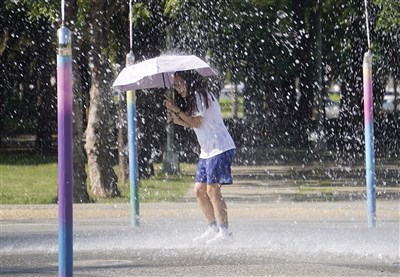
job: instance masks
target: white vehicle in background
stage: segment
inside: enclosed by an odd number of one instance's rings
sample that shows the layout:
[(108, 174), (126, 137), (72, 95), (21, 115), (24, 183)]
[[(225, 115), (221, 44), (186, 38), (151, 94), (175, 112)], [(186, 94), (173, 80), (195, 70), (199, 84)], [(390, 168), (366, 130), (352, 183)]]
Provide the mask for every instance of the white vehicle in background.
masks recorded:
[[(220, 91), (220, 97), (225, 98), (234, 98), (233, 93), (235, 89), (235, 88), (234, 84), (225, 84), (224, 88)], [(240, 83), (236, 85), (237, 93), (239, 95), (243, 95), (244, 85), (241, 81)]]
[(325, 115), (326, 119), (337, 119), (339, 118), (340, 108), (339, 103), (336, 102), (328, 98), (326, 99), (325, 100)]
[[(393, 92), (387, 92), (383, 99), (382, 110), (385, 112), (390, 113), (394, 112), (395, 104), (395, 96)], [(398, 94), (396, 99), (397, 103), (397, 111), (400, 112), (400, 97)]]

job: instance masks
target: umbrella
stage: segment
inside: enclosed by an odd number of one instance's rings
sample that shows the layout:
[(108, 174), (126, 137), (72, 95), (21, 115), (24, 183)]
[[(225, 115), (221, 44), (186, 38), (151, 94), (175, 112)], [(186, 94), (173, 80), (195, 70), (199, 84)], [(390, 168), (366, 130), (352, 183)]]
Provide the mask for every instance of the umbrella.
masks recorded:
[(161, 55), (161, 56), (143, 61), (133, 65), (124, 68), (113, 83), (113, 87), (123, 91), (130, 90), (157, 88), (168, 88), (172, 86), (174, 82), (174, 73), (178, 71), (195, 70), (202, 76), (209, 76), (217, 74), (206, 62), (194, 55)]

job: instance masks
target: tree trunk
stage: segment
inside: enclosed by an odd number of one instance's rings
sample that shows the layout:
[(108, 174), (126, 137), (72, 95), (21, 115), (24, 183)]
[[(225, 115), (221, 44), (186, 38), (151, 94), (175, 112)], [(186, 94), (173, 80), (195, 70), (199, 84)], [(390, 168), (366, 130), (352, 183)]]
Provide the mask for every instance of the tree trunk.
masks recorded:
[(324, 126), (325, 118), (325, 113), (324, 108), (325, 106), (324, 101), (325, 97), (323, 79), (323, 74), (322, 51), (322, 21), (321, 17), (322, 9), (322, 2), (318, 0), (316, 8), (315, 26), (316, 52), (316, 71), (317, 75), (316, 79), (317, 85), (315, 106), (316, 108), (316, 128), (318, 136), (317, 137), (316, 148), (321, 151), (325, 151), (327, 147), (326, 142), (326, 134)]
[(91, 190), (94, 196), (101, 197), (112, 197), (119, 196), (119, 192), (117, 186), (117, 176), (114, 171), (112, 166), (113, 164), (110, 143), (110, 135), (114, 129), (112, 125), (112, 118), (110, 117), (111, 99), (111, 94), (109, 90), (110, 76), (110, 66), (104, 53), (108, 46), (106, 36), (107, 20), (104, 15), (104, 9), (107, 7), (103, 1), (96, 1), (93, 5), (93, 10), (90, 25), (90, 31), (92, 35), (92, 39), (89, 44), (91, 50), (89, 54), (90, 58), (89, 62), (91, 66), (91, 76), (90, 103), (86, 133), (86, 144), (85, 146), (87, 154), (90, 180), (91, 180)]
[(107, 108), (109, 104), (105, 98), (99, 83), (103, 81), (98, 79), (98, 75), (92, 71), (92, 83), (90, 91), (90, 105), (88, 117), (88, 123), (86, 131), (86, 144), (85, 146), (87, 154), (90, 180), (91, 180), (91, 190), (94, 196), (103, 197), (111, 197), (118, 196), (119, 192), (117, 186), (117, 177), (112, 167), (111, 150), (108, 142), (110, 126), (108, 123), (109, 120)]
[(299, 84), (298, 112), (297, 113), (299, 141), (299, 146), (307, 147), (309, 146), (308, 135), (312, 128), (312, 110), (314, 94), (314, 81), (313, 77), (315, 73), (313, 67), (312, 58), (314, 54), (314, 49), (313, 47), (314, 43), (313, 38), (310, 34), (311, 30), (306, 27), (311, 24), (306, 16), (307, 5), (313, 4), (311, 3), (306, 4), (304, 1), (292, 1), (294, 13), (294, 21), (295, 25), (294, 28), (299, 38), (299, 41), (296, 46), (295, 51), (295, 55), (299, 62), (298, 72)]
[(153, 136), (156, 129), (157, 128), (155, 120), (157, 115), (157, 104), (154, 99), (163, 95), (159, 92), (155, 92), (152, 96), (148, 94), (141, 93), (137, 95), (137, 99), (136, 103), (137, 105), (137, 133), (138, 155), (138, 162), (139, 178), (148, 178), (154, 174), (154, 169), (152, 155), (154, 140)]
[(2, 55), (5, 50), (7, 46), (7, 43), (9, 39), (9, 32), (6, 30), (3, 31), (4, 37), (2, 35), (0, 42), (1, 42), (0, 47), (0, 56), (2, 56)]
[[(85, 169), (86, 161), (86, 157), (84, 152), (83, 141), (83, 105), (82, 101), (83, 97), (82, 90), (82, 82), (80, 72), (81, 72), (80, 67), (81, 62), (73, 62), (73, 81), (74, 79), (73, 88), (74, 93), (73, 110), (73, 170), (73, 199), (74, 203), (86, 203), (90, 201), (89, 195), (87, 190), (87, 186), (86, 182), (87, 176)], [(79, 61), (79, 56), (75, 59)]]
[(124, 97), (126, 93), (119, 93), (118, 118), (119, 122), (118, 123), (118, 146), (119, 168), (119, 183), (124, 184), (128, 182), (128, 168), (127, 133), (127, 115), (126, 102)]
[(266, 117), (266, 102), (265, 104), (266, 96), (266, 91), (264, 86), (263, 88), (259, 80), (263, 80), (263, 75), (257, 72), (264, 72), (260, 69), (255, 69), (254, 71), (246, 72), (247, 76), (244, 78), (248, 80), (245, 85), (246, 87), (246, 92), (244, 95), (244, 101), (245, 115), (247, 123), (247, 127), (244, 131), (242, 135), (243, 140), (245, 144), (251, 147), (257, 147), (265, 143), (265, 138), (266, 136), (264, 126), (265, 126), (264, 121)]
[[(1, 139), (4, 134), (3, 133), (3, 118), (6, 110), (5, 101), (5, 90), (3, 84), (5, 78), (3, 77), (1, 81), (0, 82), (0, 147), (2, 147), (2, 141)], [(7, 43), (9, 39), (9, 32), (6, 30), (4, 30), (4, 38), (2, 34), (0, 42), (0, 57), (2, 56), (7, 47)], [(3, 70), (4, 63), (3, 65), (2, 63), (0, 68), (1, 72), (5, 72)]]
[[(84, 103), (83, 91), (86, 90), (83, 79), (86, 68), (87, 60), (83, 54), (86, 51), (83, 48), (82, 42), (78, 38), (83, 34), (74, 33), (72, 36), (73, 44), (72, 42), (73, 51), (72, 55), (73, 61), (73, 138), (73, 203), (86, 203), (90, 202), (90, 199), (87, 188), (87, 174), (85, 169), (86, 161), (83, 140), (84, 123), (83, 119)], [(76, 20), (78, 5), (77, 0), (71, 0), (66, 10), (67, 16), (65, 17), (71, 20), (66, 23), (71, 30), (74, 30), (74, 23)]]

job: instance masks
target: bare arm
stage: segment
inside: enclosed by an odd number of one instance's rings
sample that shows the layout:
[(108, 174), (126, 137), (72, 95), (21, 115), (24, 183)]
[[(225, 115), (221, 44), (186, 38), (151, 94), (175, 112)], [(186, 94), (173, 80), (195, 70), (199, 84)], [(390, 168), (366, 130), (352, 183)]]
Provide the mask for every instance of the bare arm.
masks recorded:
[(202, 121), (202, 117), (200, 116), (193, 117), (180, 110), (176, 105), (172, 103), (171, 99), (167, 98), (164, 100), (164, 104), (166, 107), (168, 111), (168, 117), (169, 121), (173, 121), (174, 123), (185, 127), (196, 128), (200, 127)]
[(180, 125), (187, 128), (198, 128), (201, 124), (202, 118), (201, 116), (195, 117), (188, 116), (186, 113), (182, 112), (181, 111), (177, 113), (169, 111), (168, 112), (168, 120), (173, 122), (178, 125)]
[(185, 113), (181, 111), (180, 110), (177, 114), (177, 115), (180, 119), (181, 120), (192, 128), (199, 128), (202, 122), (202, 117), (200, 116), (194, 117), (190, 116)]

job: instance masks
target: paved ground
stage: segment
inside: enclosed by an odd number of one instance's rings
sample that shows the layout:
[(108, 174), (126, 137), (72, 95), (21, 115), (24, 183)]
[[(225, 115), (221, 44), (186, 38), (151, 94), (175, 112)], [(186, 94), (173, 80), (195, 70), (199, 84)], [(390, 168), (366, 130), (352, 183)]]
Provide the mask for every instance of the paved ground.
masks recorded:
[[(362, 186), (363, 180), (354, 169), (331, 168), (326, 169), (295, 167), (234, 167), (235, 185), (224, 188), (229, 210), (231, 228), (234, 233), (234, 242), (221, 248), (214, 248), (192, 245), (191, 239), (204, 229), (204, 221), (190, 192), (178, 203), (140, 204), (141, 227), (130, 227), (130, 206), (126, 204), (114, 205), (84, 204), (74, 205), (74, 276), (400, 276), (400, 261), (398, 180), (389, 176), (397, 176), (399, 169), (395, 166), (378, 169), (378, 177), (390, 184), (382, 187), (385, 192), (377, 201), (377, 227), (371, 229), (367, 227), (367, 209)], [(56, 205), (4, 206), (0, 207), (1, 230), (0, 253), (0, 276), (56, 276), (58, 271), (58, 230)], [(325, 201), (323, 187), (334, 187), (334, 191), (344, 191), (336, 201)], [(350, 174), (341, 174), (342, 185), (337, 181), (338, 176), (330, 178), (335, 185), (323, 181), (342, 170)], [(353, 190), (346, 188), (343, 182), (352, 182)], [(304, 178), (307, 182), (297, 186), (295, 182)], [(302, 186), (308, 189), (305, 194)]]
[[(229, 203), (231, 227), (234, 232), (235, 242), (220, 249), (195, 246), (191, 244), (191, 238), (203, 230), (204, 223), (195, 203), (180, 203), (146, 204), (141, 205), (141, 227), (131, 227), (129, 221), (130, 205), (101, 205), (97, 204), (79, 205), (74, 208), (74, 272), (76, 276), (399, 276), (399, 207), (396, 201), (377, 202), (378, 222), (376, 229), (367, 229), (365, 203), (358, 201), (352, 202), (324, 202), (304, 203), (278, 202), (265, 204), (249, 203)], [(1, 223), (1, 276), (53, 276), (57, 274), (57, 205), (28, 207), (22, 206), (2, 207), (2, 216), (12, 214), (15, 219), (3, 219)], [(35, 217), (27, 216), (34, 211)]]
[[(227, 200), (246, 202), (294, 201), (323, 201), (366, 200), (365, 169), (363, 165), (343, 166), (332, 163), (315, 163), (305, 165), (301, 164), (285, 165), (241, 166), (233, 166), (234, 184), (228, 188), (224, 190), (224, 196)], [(378, 162), (375, 169), (376, 181), (376, 197), (379, 199), (389, 200), (400, 199), (400, 160), (388, 163)], [(193, 193), (190, 189), (182, 201), (195, 201)]]

